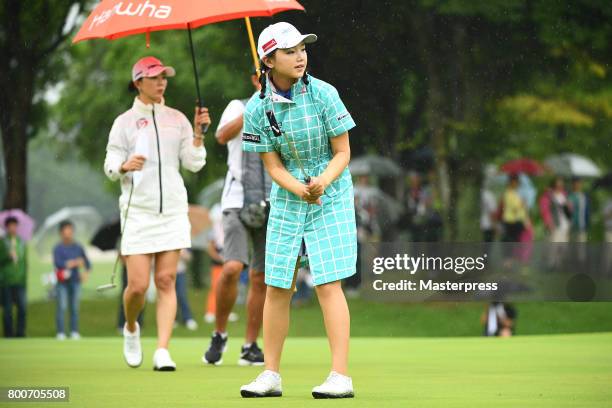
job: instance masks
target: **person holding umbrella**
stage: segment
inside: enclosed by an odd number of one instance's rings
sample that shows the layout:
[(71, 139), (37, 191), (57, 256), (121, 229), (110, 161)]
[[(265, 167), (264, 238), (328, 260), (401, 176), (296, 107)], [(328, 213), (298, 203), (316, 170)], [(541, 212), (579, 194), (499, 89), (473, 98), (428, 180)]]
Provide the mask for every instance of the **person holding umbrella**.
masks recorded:
[(116, 118), (109, 135), (104, 166), (105, 173), (112, 180), (121, 182), (122, 193), (119, 199), (122, 228), (121, 254), (125, 257), (128, 274), (128, 283), (124, 293), (126, 323), (123, 330), (124, 340), (123, 356), (130, 367), (139, 367), (142, 362), (142, 351), (140, 343), (140, 329), (136, 319), (143, 308), (152, 261), (155, 265), (154, 279), (158, 294), (157, 309), (158, 343), (153, 358), (154, 369), (161, 371), (174, 371), (176, 366), (169, 353), (168, 349), (177, 307), (175, 281), (180, 249), (191, 247), (190, 228), (186, 188), (179, 171), (180, 166), (195, 173), (205, 165), (206, 151), (203, 144), (203, 128), (211, 124), (207, 108), (196, 108), (192, 126), (182, 113), (164, 104), (164, 95), (168, 82), (167, 78), (175, 75), (175, 69), (165, 65), (156, 57), (144, 57), (133, 65), (130, 88), (138, 93), (131, 108)]
[(243, 151), (260, 153), (265, 166), (273, 181), (270, 197), (271, 206), (267, 228), (265, 264), (265, 281), (267, 288), (263, 318), (265, 369), (254, 381), (241, 387), (242, 397), (269, 397), (282, 395), (281, 378), (279, 372), (281, 353), (288, 330), (290, 301), (295, 287), (296, 272), (303, 256), (307, 254), (331, 349), (332, 361), (331, 373), (322, 385), (313, 388), (312, 395), (316, 398), (339, 398), (354, 397), (352, 381), (347, 372), (350, 329), (349, 311), (340, 281), (356, 273), (357, 243), (353, 187), (349, 170), (350, 150), (348, 131), (356, 125), (333, 85), (306, 75), (307, 57), (305, 44), (317, 41), (314, 34), (303, 35), (289, 23), (281, 22), (265, 28), (258, 38), (258, 52), (262, 65), (261, 91), (249, 100), (244, 115)]

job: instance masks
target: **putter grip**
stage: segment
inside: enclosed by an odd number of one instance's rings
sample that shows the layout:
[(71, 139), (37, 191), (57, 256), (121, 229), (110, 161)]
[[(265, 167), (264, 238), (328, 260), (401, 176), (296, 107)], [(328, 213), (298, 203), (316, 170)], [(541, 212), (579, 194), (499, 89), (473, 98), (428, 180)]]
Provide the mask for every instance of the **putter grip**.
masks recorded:
[(203, 135), (205, 135), (209, 127), (209, 125), (201, 125), (202, 136)]

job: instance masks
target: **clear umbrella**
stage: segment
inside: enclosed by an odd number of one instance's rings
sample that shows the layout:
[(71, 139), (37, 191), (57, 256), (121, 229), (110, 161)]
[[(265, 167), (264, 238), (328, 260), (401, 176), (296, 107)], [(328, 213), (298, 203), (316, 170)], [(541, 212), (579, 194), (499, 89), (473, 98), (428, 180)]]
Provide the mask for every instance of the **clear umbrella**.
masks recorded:
[(557, 175), (565, 177), (600, 177), (602, 173), (598, 166), (589, 158), (579, 155), (571, 153), (557, 155), (548, 157), (545, 163)]
[(89, 243), (96, 232), (102, 224), (102, 217), (95, 208), (88, 206), (80, 206), (78, 207), (65, 207), (47, 217), (34, 236), (33, 241), (36, 251), (41, 255), (49, 255), (54, 247), (59, 241), (59, 233), (58, 231), (60, 223), (66, 220), (71, 221), (74, 226), (74, 236), (75, 240), (83, 244)]

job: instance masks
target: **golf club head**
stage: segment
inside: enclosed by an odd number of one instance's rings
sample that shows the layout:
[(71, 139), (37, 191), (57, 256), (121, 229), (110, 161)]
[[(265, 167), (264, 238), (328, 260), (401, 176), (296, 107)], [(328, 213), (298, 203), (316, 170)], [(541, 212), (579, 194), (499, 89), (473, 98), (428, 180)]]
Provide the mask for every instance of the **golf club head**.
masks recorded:
[(98, 286), (96, 290), (99, 292), (107, 291), (112, 289), (116, 288), (117, 285), (113, 283), (109, 283), (104, 285)]

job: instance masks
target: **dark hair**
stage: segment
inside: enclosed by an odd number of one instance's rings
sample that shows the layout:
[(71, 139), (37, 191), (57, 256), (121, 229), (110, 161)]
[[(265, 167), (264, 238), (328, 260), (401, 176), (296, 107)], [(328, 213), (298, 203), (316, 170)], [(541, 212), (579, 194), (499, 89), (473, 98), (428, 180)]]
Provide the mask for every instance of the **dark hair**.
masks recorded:
[(130, 93), (137, 93), (139, 92), (137, 87), (135, 86), (134, 81), (130, 80), (130, 81), (127, 88)]
[(9, 216), (5, 219), (4, 224), (4, 226), (7, 227), (11, 224), (17, 224), (19, 223), (17, 218), (13, 216)]
[(74, 224), (69, 220), (65, 220), (61, 222), (60, 221), (59, 227), (59, 231), (62, 232), (66, 227), (70, 227), (74, 228)]
[(511, 175), (510, 173), (509, 180), (510, 182), (519, 181), (519, 175), (516, 173), (512, 173)]
[[(261, 99), (265, 99), (266, 83), (266, 74), (271, 70), (264, 62), (262, 58), (260, 61), (260, 71), (259, 82), (261, 86), (261, 89), (259, 97)], [(309, 73), (305, 72), (302, 80), (305, 85), (309, 84), (308, 74)], [(271, 57), (275, 54), (276, 50), (265, 56)]]

